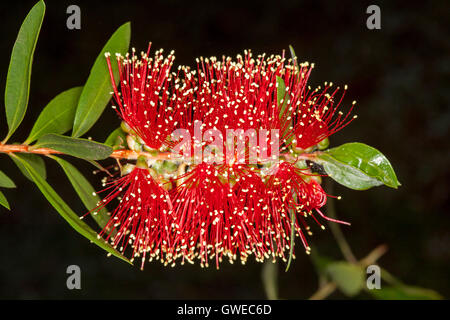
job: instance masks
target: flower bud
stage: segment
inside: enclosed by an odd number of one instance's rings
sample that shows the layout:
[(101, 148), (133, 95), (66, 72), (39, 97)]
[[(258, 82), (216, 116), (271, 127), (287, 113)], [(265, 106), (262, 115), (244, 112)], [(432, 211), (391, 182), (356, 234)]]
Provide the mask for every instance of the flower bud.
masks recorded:
[(167, 191), (170, 191), (172, 189), (172, 185), (171, 181), (165, 178), (161, 177), (159, 177), (158, 182), (161, 187), (162, 188)]
[(136, 136), (130, 134), (128, 135), (127, 136), (127, 144), (130, 150), (132, 150), (138, 152), (142, 151), (142, 146), (138, 141), (136, 137)]
[(304, 182), (309, 183), (311, 181), (311, 177), (313, 176), (309, 175), (300, 175), (301, 178)]
[(121, 176), (124, 176), (128, 174), (134, 170), (135, 166), (136, 165), (128, 163), (126, 164), (125, 165), (121, 167)]
[(300, 169), (308, 169), (309, 167), (306, 162), (306, 160), (297, 160), (299, 161), (295, 162), (295, 166)]
[(320, 141), (317, 145), (319, 149), (320, 150), (324, 150), (324, 149), (328, 148), (329, 144), (329, 139), (328, 137)]
[(131, 128), (130, 127), (126, 122), (122, 121), (120, 126), (122, 130), (126, 133), (130, 133), (131, 132)]
[(148, 169), (147, 159), (145, 157), (141, 156), (139, 156), (136, 163), (136, 167), (143, 169)]
[(308, 148), (304, 150), (304, 153), (310, 153), (314, 151), (315, 150), (315, 146), (310, 146), (312, 147), (308, 147)]
[(169, 172), (169, 173), (173, 172), (177, 170), (178, 166), (177, 164), (171, 161), (164, 161), (162, 165), (162, 167), (165, 172)]
[(310, 176), (311, 180), (313, 180), (317, 182), (319, 184), (323, 183), (322, 182), (322, 177), (319, 175), (314, 175)]

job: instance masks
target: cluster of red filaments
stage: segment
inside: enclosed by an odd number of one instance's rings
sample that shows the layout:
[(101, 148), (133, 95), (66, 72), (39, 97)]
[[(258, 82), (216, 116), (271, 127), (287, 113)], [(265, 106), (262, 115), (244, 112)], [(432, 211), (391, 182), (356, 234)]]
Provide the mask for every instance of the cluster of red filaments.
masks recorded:
[[(338, 88), (333, 90), (331, 84), (325, 84), (325, 88), (312, 90), (307, 84), (313, 65), (273, 55), (269, 56), (261, 55), (254, 58), (251, 52), (245, 51), (244, 56), (198, 59), (196, 69), (180, 66), (175, 73), (172, 69), (174, 54), (164, 57), (161, 49), (151, 58), (148, 51), (137, 58), (133, 51), (131, 57), (117, 55), (117, 65), (111, 63), (109, 54), (106, 54), (114, 90), (115, 109), (146, 150), (169, 152), (176, 142), (170, 135), (176, 129), (185, 129), (195, 137), (195, 123), (200, 120), (203, 130), (213, 129), (225, 133), (227, 129), (278, 130), (279, 135), (266, 137), (271, 146), (278, 146), (280, 153), (277, 159), (262, 163), (211, 162), (177, 158), (172, 164), (177, 168), (165, 172), (163, 161), (140, 159), (134, 169), (115, 180), (105, 184), (104, 197), (97, 210), (118, 199), (119, 203), (100, 235), (122, 252), (130, 248), (132, 259), (142, 258), (142, 266), (146, 260), (159, 260), (167, 265), (200, 262), (200, 266), (209, 266), (212, 261), (217, 267), (224, 258), (232, 263), (239, 257), (244, 264), (251, 255), (258, 261), (279, 258), (287, 262), (294, 242), (291, 236), (299, 237), (308, 254), (310, 250), (306, 236), (312, 234), (309, 221), (324, 229), (320, 219), (344, 223), (327, 217), (321, 211), (329, 196), (323, 190), (315, 174), (297, 157), (299, 150), (311, 149), (327, 137), (341, 129), (353, 119), (348, 111), (345, 115), (338, 110), (344, 94), (337, 98)], [(114, 84), (114, 70), (119, 69), (119, 85)], [(207, 142), (200, 142), (202, 150), (208, 148)], [(280, 78), (285, 88), (280, 96)]]

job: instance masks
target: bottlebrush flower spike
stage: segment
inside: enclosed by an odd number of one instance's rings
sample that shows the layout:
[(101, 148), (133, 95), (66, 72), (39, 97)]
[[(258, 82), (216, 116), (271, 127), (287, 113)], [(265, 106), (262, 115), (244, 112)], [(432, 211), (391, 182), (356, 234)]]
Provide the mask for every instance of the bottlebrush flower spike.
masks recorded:
[(106, 54), (107, 61), (114, 93), (114, 99), (118, 107), (117, 109), (118, 113), (122, 119), (145, 143), (149, 147), (153, 149), (159, 149), (163, 144), (167, 142), (167, 138), (172, 132), (176, 124), (173, 117), (178, 108), (176, 96), (171, 94), (169, 89), (173, 84), (173, 76), (170, 72), (173, 62), (175, 58), (172, 51), (165, 59), (162, 50), (156, 51), (154, 58), (149, 57), (151, 45), (150, 43), (146, 54), (141, 52), (141, 59), (138, 59), (133, 49), (131, 59), (128, 54), (124, 57), (117, 55), (117, 63), (119, 71), (119, 86), (115, 86), (114, 76), (109, 53)]
[(150, 174), (148, 169), (144, 168), (135, 167), (131, 172), (118, 179), (108, 183), (108, 185), (101, 193), (108, 192), (98, 207), (93, 211), (97, 211), (116, 199), (119, 200), (118, 206), (112, 213), (111, 218), (100, 233), (105, 239), (110, 241), (113, 247), (124, 253), (129, 244), (132, 249), (132, 256), (131, 261), (138, 257), (142, 258), (141, 268), (143, 268), (147, 254), (153, 259), (158, 259), (165, 260), (164, 255), (170, 255), (173, 250), (171, 246), (170, 236), (172, 219), (172, 204), (167, 192), (153, 178)]
[[(291, 147), (309, 149), (351, 122), (351, 108), (345, 115), (338, 110), (344, 94), (335, 102), (338, 88), (330, 93), (332, 84), (326, 84), (324, 89), (312, 90), (306, 85), (314, 65), (284, 59), (284, 55), (254, 58), (249, 50), (235, 60), (228, 57), (198, 59), (196, 71), (180, 65), (177, 73), (170, 73), (174, 58), (172, 53), (165, 59), (159, 50), (153, 59), (143, 53), (139, 61), (133, 52), (131, 58), (118, 56), (120, 85), (113, 88), (119, 115), (146, 147), (162, 150), (163, 145), (173, 152), (175, 142), (168, 136), (176, 129), (185, 129), (194, 141), (187, 146), (193, 151), (200, 140), (202, 156), (199, 163), (190, 155), (187, 159), (165, 160), (178, 167), (170, 172), (166, 171), (160, 161), (149, 161), (150, 170), (158, 171), (154, 179), (144, 166), (139, 166), (130, 173), (113, 182), (107, 189), (109, 193), (102, 202), (102, 207), (121, 195), (123, 198), (101, 235), (112, 241), (113, 245), (123, 252), (130, 243), (135, 257), (157, 259), (166, 265), (200, 260), (200, 265), (207, 267), (213, 260), (217, 267), (224, 258), (233, 263), (239, 255), (242, 264), (253, 254), (260, 263), (270, 257), (286, 261), (292, 245), (291, 228), (295, 228), (294, 236), (299, 236), (307, 252), (311, 251), (305, 236), (312, 234), (307, 219), (313, 219), (321, 228), (325, 228), (315, 216), (331, 221), (348, 224), (325, 216), (321, 211), (328, 197), (309, 169), (299, 169), (289, 162), (292, 157), (279, 152)], [(272, 154), (277, 151), (278, 158), (256, 163), (238, 162), (240, 154), (234, 154), (223, 163), (207, 161), (203, 154), (210, 146), (204, 140), (203, 131), (213, 129), (226, 136), (228, 129), (245, 133), (232, 143), (237, 145), (240, 138), (245, 144), (247, 130), (252, 130), (259, 137), (257, 146), (246, 144), (244, 160), (248, 159), (252, 148)], [(227, 139), (223, 139), (224, 149), (207, 155), (214, 157), (227, 153)], [(272, 129), (278, 129), (279, 135), (265, 135)], [(108, 55), (107, 61), (113, 83), (112, 66)], [(164, 181), (170, 181), (168, 191), (161, 186)], [(280, 77), (285, 87), (279, 91)], [(201, 123), (199, 138), (196, 123)], [(267, 144), (261, 147), (261, 135)], [(117, 228), (117, 236), (108, 230)]]

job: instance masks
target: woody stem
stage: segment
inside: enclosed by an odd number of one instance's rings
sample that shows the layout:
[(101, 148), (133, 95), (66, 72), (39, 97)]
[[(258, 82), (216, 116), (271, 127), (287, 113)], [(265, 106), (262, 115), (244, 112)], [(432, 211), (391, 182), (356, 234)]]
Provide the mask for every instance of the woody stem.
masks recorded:
[[(47, 148), (34, 148), (30, 146), (26, 145), (18, 145), (0, 144), (0, 153), (29, 153), (45, 155), (47, 156), (57, 154), (64, 154), (64, 153), (53, 149)], [(140, 155), (150, 159), (161, 160), (170, 159), (170, 153), (166, 153), (152, 154), (148, 152), (138, 152), (130, 150), (121, 149), (113, 151), (110, 157), (117, 159), (137, 159)]]
[[(148, 159), (161, 160), (168, 160), (177, 158), (172, 153), (168, 152), (156, 153), (158, 154), (147, 152), (139, 152), (131, 150), (123, 149), (114, 150), (109, 157), (117, 159), (123, 159), (134, 160), (141, 156), (142, 156)], [(48, 156), (50, 155), (63, 154), (65, 153), (49, 148), (37, 148), (27, 145), (23, 144), (19, 145), (11, 144), (0, 144), (0, 153), (4, 153), (8, 154), (13, 153), (28, 153), (39, 154)], [(296, 156), (297, 159), (310, 159), (314, 154), (304, 154)], [(283, 154), (279, 155), (289, 159), (293, 157), (287, 154)]]

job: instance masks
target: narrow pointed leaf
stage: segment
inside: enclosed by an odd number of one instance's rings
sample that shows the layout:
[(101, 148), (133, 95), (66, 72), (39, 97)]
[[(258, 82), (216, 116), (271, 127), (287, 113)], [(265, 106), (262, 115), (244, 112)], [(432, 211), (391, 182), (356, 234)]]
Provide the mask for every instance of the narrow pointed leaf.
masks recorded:
[(50, 203), (65, 220), (69, 223), (72, 228), (92, 242), (109, 253), (131, 264), (131, 262), (116, 250), (112, 247), (85, 223), (81, 220), (47, 182), (35, 171), (33, 167), (24, 160), (18, 157), (18, 161), (22, 163), (35, 183), (42, 193)]
[(294, 50), (292, 46), (290, 45), (289, 46), (290, 51), (291, 55), (291, 56), (294, 62), (294, 64), (298, 69), (298, 59)]
[[(286, 94), (286, 87), (284, 81), (281, 77), (277, 76), (276, 78), (277, 92), (277, 99), (278, 109), (280, 121), (280, 128), (284, 128), (283, 132), (280, 132), (280, 137), (287, 137), (287, 136), (292, 125), (291, 121), (288, 120), (287, 110), (288, 106), (288, 96), (290, 96)], [(286, 144), (288, 144), (292, 141), (293, 137), (291, 136), (287, 139)]]
[(114, 149), (117, 149), (126, 148), (127, 143), (126, 142), (126, 133), (119, 127), (111, 133), (108, 137), (105, 142), (106, 145), (110, 146)]
[[(93, 126), (100, 116), (105, 108), (111, 97), (112, 86), (105, 57), (105, 52), (110, 52), (114, 61), (116, 52), (123, 55), (127, 52), (129, 47), (131, 30), (130, 23), (126, 23), (118, 28), (102, 49), (95, 62), (90, 72), (90, 74), (81, 94), (78, 104), (74, 121), (72, 135), (74, 137), (80, 137), (85, 133)], [(116, 64), (112, 62), (116, 84), (118, 80), (118, 72)]]
[(43, 1), (39, 1), (30, 11), (26, 17), (20, 29), (15, 43), (12, 52), (7, 76), (5, 92), (5, 102), (6, 116), (9, 130), (4, 142), (13, 134), (20, 124), (24, 117), (28, 103), (33, 57), (38, 37), (41, 27), (45, 12), (45, 5)]
[(1, 170), (0, 172), (0, 187), (7, 188), (15, 188), (16, 186), (14, 182), (4, 173)]
[[(294, 65), (297, 69), (298, 72), (300, 69), (299, 62), (293, 47), (290, 45), (289, 44), (290, 54), (291, 52), (291, 57), (293, 61)], [(297, 76), (300, 80), (301, 74), (299, 71)]]
[(105, 227), (110, 218), (106, 209), (105, 208), (95, 211), (91, 211), (96, 208), (99, 202), (101, 201), (95, 190), (89, 182), (73, 165), (66, 161), (60, 158), (52, 157), (57, 161), (64, 171), (81, 200), (93, 218), (102, 229)]
[(10, 210), (10, 207), (8, 202), (6, 198), (2, 192), (0, 190), (0, 205), (4, 207), (9, 210)]
[(49, 148), (63, 153), (69, 155), (83, 159), (90, 160), (99, 160), (107, 158), (112, 152), (112, 148), (101, 143), (96, 142), (86, 139), (77, 138), (73, 138), (65, 136), (53, 134), (47, 134), (39, 139), (37, 143), (32, 148)]
[(383, 184), (396, 189), (400, 184), (392, 166), (386, 157), (376, 149), (362, 143), (348, 143), (331, 149), (317, 155), (317, 162), (323, 165), (327, 174), (339, 183), (356, 190), (364, 190), (374, 186), (378, 186)]
[(31, 177), (26, 169), (22, 164), (22, 162), (18, 161), (17, 158), (19, 158), (27, 162), (36, 172), (38, 174), (45, 180), (46, 178), (46, 169), (44, 160), (40, 156), (33, 154), (29, 154), (23, 153), (21, 154), (15, 154), (15, 157), (11, 156), (11, 158), (15, 163), (19, 169), (27, 179), (33, 181), (32, 177)]
[(290, 246), (288, 262), (285, 270), (286, 272), (288, 271), (293, 258), (295, 242), (295, 228), (296, 218), (295, 213), (297, 213), (293, 210), (292, 209), (291, 216), (291, 225), (290, 242)]
[(40, 114), (32, 129), (30, 134), (24, 144), (29, 144), (46, 134), (50, 133), (59, 134), (63, 134), (69, 131), (72, 127), (78, 102), (83, 87), (76, 87), (65, 91), (56, 96), (55, 98), (50, 101)]
[(277, 100), (279, 112), (280, 119), (282, 119), (282, 117), (285, 112), (287, 105), (287, 99), (284, 99), (286, 95), (286, 87), (284, 81), (281, 77), (277, 76), (276, 78), (277, 88)]

